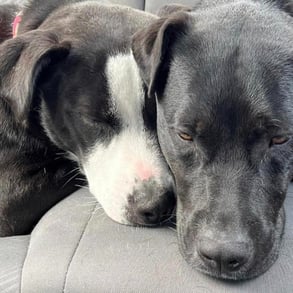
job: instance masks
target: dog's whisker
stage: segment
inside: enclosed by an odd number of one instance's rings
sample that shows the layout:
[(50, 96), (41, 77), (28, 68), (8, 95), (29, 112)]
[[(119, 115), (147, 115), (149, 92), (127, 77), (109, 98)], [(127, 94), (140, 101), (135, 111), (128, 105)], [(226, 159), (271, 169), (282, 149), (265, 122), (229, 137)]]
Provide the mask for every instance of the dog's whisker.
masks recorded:
[(66, 156), (68, 154), (65, 152), (57, 152), (56, 155), (62, 156)]
[(167, 228), (175, 232), (176, 232), (178, 231), (174, 228), (170, 227)]
[(80, 174), (78, 173), (75, 174), (71, 177), (63, 184), (62, 188), (63, 188), (68, 184), (75, 179), (76, 179), (76, 177)]
[(77, 187), (83, 189), (89, 190), (89, 187), (76, 184), (75, 187)]
[(169, 213), (171, 214), (165, 214), (165, 216), (167, 216), (171, 218), (173, 218), (177, 215), (173, 213)]
[(95, 203), (96, 205), (97, 201), (96, 200), (92, 200), (92, 201), (85, 202), (88, 203)]
[[(97, 206), (94, 212), (96, 212), (100, 210), (103, 210), (103, 207), (99, 206)], [(96, 203), (97, 205), (97, 202)]]
[[(87, 181), (83, 179), (85, 178), (80, 177), (76, 177), (78, 178), (74, 179), (82, 182), (87, 182)], [(80, 173), (76, 174), (79, 175), (80, 175)]]
[(94, 202), (94, 201), (97, 202), (96, 198), (95, 198), (90, 195), (86, 196), (86, 194), (84, 197), (85, 201)]
[[(81, 181), (82, 184), (82, 182), (86, 182), (88, 181), (84, 180), (85, 179), (81, 177), (77, 177), (76, 180)], [(80, 175), (80, 173), (76, 174), (79, 175)]]
[(73, 169), (64, 175), (64, 177), (65, 177), (75, 172), (79, 171), (79, 168), (75, 168)]
[(81, 206), (92, 206), (97, 204), (97, 202), (89, 202), (85, 203), (79, 205)]
[[(90, 194), (86, 194), (82, 197), (84, 198), (95, 199), (95, 198), (92, 194), (88, 193)], [(83, 187), (85, 187), (84, 185)]]
[(65, 159), (63, 157), (57, 156), (59, 157), (55, 157), (54, 160), (56, 161), (61, 159)]
[(168, 223), (173, 224), (171, 220), (173, 217), (168, 217), (167, 219), (163, 220), (160, 224), (162, 225)]
[[(105, 212), (101, 212), (96, 216), (97, 218), (102, 216), (107, 214)], [(95, 211), (94, 214), (95, 216), (99, 210), (97, 211)]]

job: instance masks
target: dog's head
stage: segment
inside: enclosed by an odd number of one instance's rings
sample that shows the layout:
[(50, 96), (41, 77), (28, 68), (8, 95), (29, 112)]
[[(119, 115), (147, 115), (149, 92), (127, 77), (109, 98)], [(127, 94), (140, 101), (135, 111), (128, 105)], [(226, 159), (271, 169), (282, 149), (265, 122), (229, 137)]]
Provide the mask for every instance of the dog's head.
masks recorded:
[(174, 175), (177, 192), (177, 227), (181, 251), (186, 260), (194, 267), (212, 276), (228, 279), (245, 279), (255, 277), (269, 268), (278, 256), (284, 223), (283, 205), (288, 184), (292, 177), (293, 148), (293, 114), (292, 109), (293, 87), (292, 40), (293, 32), (292, 19), (276, 9), (259, 4), (246, 4), (242, 2), (189, 13), (178, 13), (157, 21), (152, 26), (137, 33), (133, 41), (133, 52), (150, 95), (157, 97), (158, 135), (162, 150)]
[(28, 127), (28, 131), (34, 131), (36, 123), (40, 123), (51, 141), (79, 164), (81, 170), (86, 176), (90, 190), (96, 197), (110, 217), (119, 223), (149, 225), (158, 224), (171, 216), (175, 203), (172, 176), (159, 148), (156, 132), (155, 103), (144, 99), (144, 91), (133, 56), (129, 52), (109, 54), (110, 45), (104, 40), (100, 42), (94, 37), (79, 41), (60, 41), (60, 37), (51, 31), (37, 30), (21, 35), (3, 44), (0, 49), (0, 58), (1, 94), (7, 101), (14, 113), (17, 121)]

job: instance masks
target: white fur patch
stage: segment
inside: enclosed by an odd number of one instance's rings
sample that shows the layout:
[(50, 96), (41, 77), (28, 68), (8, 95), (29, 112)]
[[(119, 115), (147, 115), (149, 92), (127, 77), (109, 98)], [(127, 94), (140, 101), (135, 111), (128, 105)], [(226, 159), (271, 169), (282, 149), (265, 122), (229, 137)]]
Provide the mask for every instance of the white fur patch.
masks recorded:
[(144, 103), (144, 93), (138, 69), (135, 62), (132, 53), (127, 55), (117, 55), (109, 58), (106, 69), (106, 74), (108, 81), (108, 85), (112, 101), (111, 111), (122, 121), (122, 130), (112, 140), (109, 145), (105, 146), (102, 142), (98, 141), (89, 153), (83, 165), (89, 184), (90, 190), (101, 204), (108, 215), (117, 222), (128, 224), (125, 214), (125, 209), (128, 204), (128, 197), (137, 186), (138, 183), (150, 176), (159, 181), (161, 174), (165, 174), (168, 172), (162, 161), (155, 138), (151, 137), (144, 129), (144, 123), (142, 115), (142, 111)]
[(143, 124), (142, 110), (144, 103), (144, 94), (142, 81), (139, 75), (139, 70), (132, 54), (126, 55), (120, 54), (109, 58), (107, 65), (106, 74), (108, 78), (109, 89), (112, 100), (113, 107), (112, 111), (122, 119), (124, 126), (137, 129), (140, 131), (143, 130), (144, 125)]

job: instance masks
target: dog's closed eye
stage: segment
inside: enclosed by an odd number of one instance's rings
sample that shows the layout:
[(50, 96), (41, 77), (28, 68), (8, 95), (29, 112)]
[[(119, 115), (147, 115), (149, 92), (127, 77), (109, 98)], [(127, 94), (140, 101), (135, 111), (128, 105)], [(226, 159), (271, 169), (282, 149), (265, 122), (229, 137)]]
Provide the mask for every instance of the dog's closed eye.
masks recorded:
[(290, 139), (286, 136), (276, 136), (272, 138), (271, 141), (270, 145), (272, 146), (273, 145), (280, 145), (285, 143)]
[(187, 133), (183, 132), (179, 132), (178, 134), (181, 139), (187, 141), (193, 141), (193, 140), (192, 136)]

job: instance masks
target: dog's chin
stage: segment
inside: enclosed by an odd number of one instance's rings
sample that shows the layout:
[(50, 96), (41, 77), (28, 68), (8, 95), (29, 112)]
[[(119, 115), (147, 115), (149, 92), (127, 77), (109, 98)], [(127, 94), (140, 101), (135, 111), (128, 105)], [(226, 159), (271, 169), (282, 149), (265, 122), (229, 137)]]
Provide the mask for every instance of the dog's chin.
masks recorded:
[(130, 222), (125, 215), (125, 213), (121, 211), (119, 213), (117, 210), (113, 210), (106, 208), (102, 206), (102, 208), (104, 212), (107, 216), (109, 218), (114, 222), (119, 224), (126, 225), (132, 225), (134, 224)]
[(155, 227), (164, 226), (168, 224), (168, 220), (169, 220), (173, 217), (169, 217), (168, 219), (153, 224), (142, 221), (140, 221), (133, 217), (128, 215), (127, 210), (130, 210), (126, 208), (123, 210), (127, 211), (122, 214), (119, 214), (113, 213), (110, 211), (108, 211), (104, 210), (105, 214), (113, 221), (116, 223), (128, 226), (141, 227), (147, 227), (151, 228)]
[(181, 235), (178, 235), (179, 241), (179, 245), (180, 251), (183, 257), (190, 266), (194, 269), (212, 277), (223, 280), (230, 281), (243, 281), (255, 278), (265, 273), (275, 263), (278, 258), (282, 242), (282, 238), (284, 230), (285, 222), (285, 215), (284, 208), (282, 208), (279, 214), (276, 226), (273, 245), (270, 251), (265, 258), (260, 259), (256, 259), (252, 263), (248, 269), (240, 271), (228, 273), (210, 269), (205, 266), (200, 259), (199, 256), (188, 252), (185, 244), (186, 242)]

